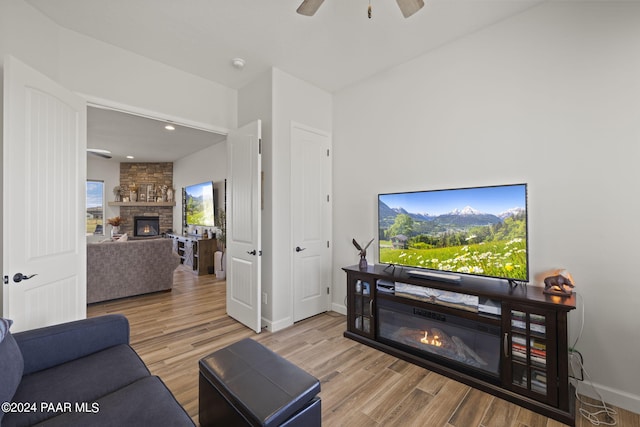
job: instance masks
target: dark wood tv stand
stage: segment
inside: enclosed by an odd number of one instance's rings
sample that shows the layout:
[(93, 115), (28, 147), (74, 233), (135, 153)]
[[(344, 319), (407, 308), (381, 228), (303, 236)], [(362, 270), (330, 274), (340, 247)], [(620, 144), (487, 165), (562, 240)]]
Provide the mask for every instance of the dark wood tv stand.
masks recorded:
[[(347, 275), (347, 329), (344, 336), (461, 382), (571, 426), (575, 426), (575, 398), (569, 378), (567, 315), (576, 305), (575, 295), (564, 297), (545, 295), (539, 287), (522, 285), (512, 286), (505, 280), (494, 280), (462, 275), (462, 280), (458, 283), (411, 277), (407, 273), (407, 268), (388, 269), (386, 265), (369, 266), (364, 272), (355, 265), (343, 268)], [(379, 314), (385, 311), (378, 306), (401, 305), (411, 307), (408, 312), (433, 318), (445, 317), (456, 318), (494, 331), (494, 342), (499, 342), (499, 350), (493, 352), (499, 360), (498, 372), (489, 376), (436, 356), (417, 351), (412, 347), (390, 341), (381, 330)], [(448, 291), (467, 296), (479, 297), (481, 301), (488, 299), (494, 304), (477, 311), (439, 303), (433, 300), (417, 299), (378, 288), (378, 284), (396, 284), (396, 282), (441, 291)], [(386, 322), (384, 331), (390, 330)]]
[(189, 235), (167, 234), (167, 236), (173, 240), (173, 249), (180, 257), (181, 264), (191, 267), (194, 273), (198, 275), (202, 275), (211, 274), (209, 270), (213, 270), (214, 264), (214, 253), (217, 249), (217, 241), (215, 238), (211, 239), (205, 239), (199, 235)]

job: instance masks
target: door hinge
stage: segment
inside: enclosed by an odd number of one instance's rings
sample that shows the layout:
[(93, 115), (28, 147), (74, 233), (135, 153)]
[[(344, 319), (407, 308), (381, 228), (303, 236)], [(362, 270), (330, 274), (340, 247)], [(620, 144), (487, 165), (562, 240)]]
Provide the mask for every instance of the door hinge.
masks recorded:
[(327, 294), (330, 294), (330, 288), (328, 285), (326, 289), (327, 290)]
[(331, 150), (327, 149), (327, 157), (331, 156), (330, 155), (330, 151)]
[(331, 242), (327, 241), (327, 248), (330, 248), (330, 243)]
[(262, 139), (259, 139), (259, 153), (257, 154), (261, 154), (262, 150)]
[(328, 194), (326, 198), (327, 200), (328, 203), (330, 201), (330, 197)]

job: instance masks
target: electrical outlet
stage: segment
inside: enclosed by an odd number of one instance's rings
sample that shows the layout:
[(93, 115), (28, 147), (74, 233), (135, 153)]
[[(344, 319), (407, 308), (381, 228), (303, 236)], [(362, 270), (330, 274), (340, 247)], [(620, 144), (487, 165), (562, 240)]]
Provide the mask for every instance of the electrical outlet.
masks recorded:
[(262, 295), (262, 303), (263, 305), (267, 305), (268, 303), (268, 294), (265, 292), (263, 292)]

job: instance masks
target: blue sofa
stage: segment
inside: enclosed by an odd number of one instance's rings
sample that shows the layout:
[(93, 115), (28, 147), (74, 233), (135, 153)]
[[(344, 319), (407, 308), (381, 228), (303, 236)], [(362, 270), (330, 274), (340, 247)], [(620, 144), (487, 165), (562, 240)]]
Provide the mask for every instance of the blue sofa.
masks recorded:
[(35, 425), (52, 426), (194, 426), (193, 422), (158, 376), (152, 376), (142, 360), (129, 345), (129, 322), (123, 315), (108, 315), (12, 334), (8, 330), (9, 323), (4, 319), (0, 319), (0, 405), (0, 423), (2, 427)]

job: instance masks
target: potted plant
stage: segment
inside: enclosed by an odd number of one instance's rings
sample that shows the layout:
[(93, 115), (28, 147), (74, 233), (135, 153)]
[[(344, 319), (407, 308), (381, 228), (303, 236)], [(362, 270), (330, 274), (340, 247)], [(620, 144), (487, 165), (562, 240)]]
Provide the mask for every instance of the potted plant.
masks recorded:
[(119, 229), (120, 225), (125, 221), (119, 216), (115, 216), (117, 217), (109, 218), (107, 219), (107, 223), (112, 226), (111, 235), (111, 237), (115, 237), (113, 236), (119, 234)]

